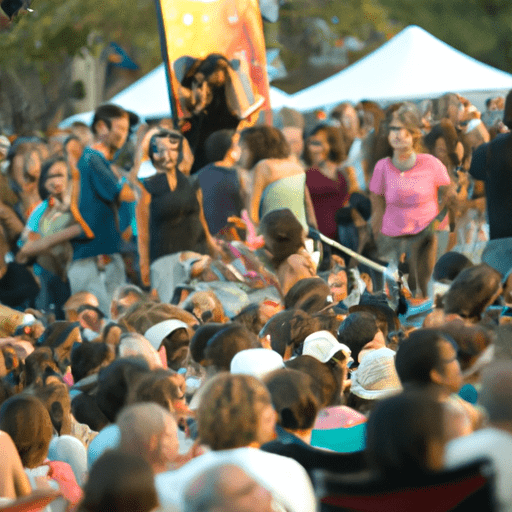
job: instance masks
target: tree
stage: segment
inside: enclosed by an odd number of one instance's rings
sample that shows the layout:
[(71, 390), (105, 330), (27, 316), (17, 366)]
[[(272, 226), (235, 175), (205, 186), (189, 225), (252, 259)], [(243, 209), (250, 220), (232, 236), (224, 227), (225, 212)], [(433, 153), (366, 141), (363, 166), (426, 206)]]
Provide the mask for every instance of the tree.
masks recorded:
[(420, 26), (442, 40), (459, 50), (481, 61), (508, 72), (512, 72), (512, 34), (510, 28), (512, 24), (512, 3), (508, 0), (452, 0), (448, 2), (440, 0), (380, 0), (383, 6), (387, 8), (391, 17), (404, 25), (415, 24)]
[[(400, 29), (389, 21), (386, 10), (375, 0), (289, 0), (281, 4), (279, 21), (275, 24), (265, 24), (265, 30), (267, 45), (281, 48), (281, 56), (289, 74), (288, 79), (279, 81), (279, 86), (290, 92), (294, 92), (339, 71), (355, 58), (360, 58), (380, 44), (388, 37)], [(310, 66), (310, 58), (327, 47), (342, 47), (344, 36), (354, 36), (366, 43), (366, 50), (349, 55), (349, 61), (328, 66)]]
[[(67, 104), (75, 91), (69, 79), (71, 60), (85, 48), (99, 58), (102, 51), (110, 41), (114, 41), (127, 50), (140, 67), (140, 75), (144, 74), (161, 62), (161, 55), (154, 0), (38, 0), (32, 4), (34, 12), (18, 17), (10, 27), (0, 32), (0, 129), (20, 131), (46, 129), (51, 120), (55, 118), (57, 111)], [(30, 105), (37, 101), (37, 106)]]

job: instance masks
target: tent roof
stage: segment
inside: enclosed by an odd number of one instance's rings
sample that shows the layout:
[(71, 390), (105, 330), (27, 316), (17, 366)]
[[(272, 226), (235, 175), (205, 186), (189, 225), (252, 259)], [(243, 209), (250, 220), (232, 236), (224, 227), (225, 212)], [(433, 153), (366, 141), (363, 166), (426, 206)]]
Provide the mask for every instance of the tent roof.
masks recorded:
[(154, 69), (109, 100), (109, 103), (113, 103), (118, 105), (126, 110), (132, 111), (146, 118), (152, 118), (169, 117), (171, 113), (165, 68), (163, 63)]
[[(107, 103), (112, 103), (118, 105), (126, 110), (134, 112), (144, 119), (168, 117), (171, 115), (171, 110), (167, 85), (166, 71), (163, 63), (110, 99)], [(278, 109), (285, 105), (289, 105), (291, 96), (284, 92), (274, 87), (270, 87), (270, 102), (273, 109)], [(93, 112), (85, 112), (70, 117), (64, 120), (60, 125), (61, 128), (66, 128), (76, 121), (81, 121), (89, 124), (92, 122)]]
[(363, 99), (379, 101), (388, 101), (429, 98), (439, 96), (447, 92), (491, 91), (512, 89), (512, 75), (482, 63), (453, 48), (417, 26), (409, 26), (372, 53), (324, 81), (296, 93), (292, 97), (294, 108), (304, 111), (322, 107), (328, 108), (344, 101), (357, 102)]

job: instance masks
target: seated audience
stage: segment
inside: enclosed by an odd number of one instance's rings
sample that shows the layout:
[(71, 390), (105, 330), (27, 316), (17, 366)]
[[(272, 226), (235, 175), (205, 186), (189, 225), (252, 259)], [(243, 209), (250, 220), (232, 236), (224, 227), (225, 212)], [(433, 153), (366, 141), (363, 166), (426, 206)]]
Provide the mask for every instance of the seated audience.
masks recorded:
[(482, 387), (479, 394), (479, 402), (486, 410), (489, 422), (485, 428), (476, 431), (467, 436), (450, 441), (446, 447), (445, 454), (445, 463), (447, 467), (452, 468), (470, 461), (482, 458), (487, 458), (491, 460), (496, 472), (496, 493), (499, 504), (499, 510), (510, 510), (512, 503), (512, 496), (510, 492), (510, 483), (512, 476), (512, 364), (508, 361), (497, 361), (483, 370), (482, 379)]
[(367, 428), (367, 452), (370, 466), (383, 478), (389, 481), (403, 482), (405, 484), (421, 480), (422, 476), (442, 469), (444, 465), (445, 427), (445, 407), (433, 396), (424, 390), (420, 392), (405, 392), (393, 397), (387, 398), (379, 402), (373, 410), (369, 418)]
[(151, 467), (153, 474), (157, 474), (168, 470), (179, 454), (178, 448), (179, 446), (176, 421), (163, 407), (155, 403), (139, 403), (125, 408), (120, 414), (116, 422), (121, 434), (119, 448), (124, 452), (143, 458)]
[(388, 348), (384, 347), (369, 351), (363, 356), (357, 369), (352, 372), (351, 379), (350, 393), (347, 399), (347, 405), (367, 416), (369, 416), (373, 407), (378, 403), (378, 401), (398, 393), (403, 389), (395, 368), (395, 352)]
[(153, 472), (149, 463), (142, 457), (116, 450), (109, 450), (100, 457), (91, 468), (88, 480), (84, 488), (84, 496), (78, 507), (76, 512), (100, 512), (108, 510), (110, 512), (150, 512), (157, 508), (159, 503), (155, 487)]
[(335, 472), (356, 472), (366, 467), (362, 451), (354, 455), (336, 453), (311, 446), (311, 440), (313, 429), (319, 410), (317, 399), (312, 389), (314, 385), (312, 378), (296, 370), (285, 369), (287, 370), (277, 370), (267, 375), (264, 381), (271, 395), (273, 405), (278, 415), (276, 430), (278, 438), (262, 446), (263, 450), (293, 458), (299, 462), (311, 476), (314, 469), (323, 469)]
[(191, 481), (184, 494), (184, 512), (202, 512), (206, 511), (227, 512), (274, 512), (272, 494), (238, 466), (226, 464), (210, 468), (199, 475)]

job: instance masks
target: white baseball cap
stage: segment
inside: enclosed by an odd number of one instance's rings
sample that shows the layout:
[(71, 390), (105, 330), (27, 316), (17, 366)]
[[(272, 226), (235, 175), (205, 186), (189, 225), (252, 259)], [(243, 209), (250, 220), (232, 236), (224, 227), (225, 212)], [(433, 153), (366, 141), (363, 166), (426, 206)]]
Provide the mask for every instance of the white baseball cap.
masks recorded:
[(169, 319), (156, 324), (151, 327), (145, 332), (144, 336), (151, 344), (154, 348), (158, 351), (160, 347), (163, 340), (172, 333), (176, 330), (183, 328), (187, 330), (189, 326), (185, 322), (175, 319)]
[(304, 341), (302, 354), (311, 356), (324, 363), (328, 362), (337, 352), (342, 351), (348, 359), (350, 356), (351, 352), (350, 348), (346, 345), (338, 342), (334, 335), (328, 331), (323, 331), (318, 331), (306, 337)]
[(275, 370), (285, 368), (282, 356), (273, 350), (262, 348), (254, 348), (240, 351), (233, 358), (230, 365), (230, 372), (233, 374), (238, 374), (251, 375), (261, 379), (267, 374)]

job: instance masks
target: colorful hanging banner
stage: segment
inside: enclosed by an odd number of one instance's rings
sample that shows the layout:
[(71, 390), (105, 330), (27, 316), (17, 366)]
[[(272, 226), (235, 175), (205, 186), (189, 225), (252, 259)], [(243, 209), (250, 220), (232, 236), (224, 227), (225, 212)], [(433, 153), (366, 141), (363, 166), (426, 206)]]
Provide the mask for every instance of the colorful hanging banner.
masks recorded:
[[(174, 119), (185, 133), (188, 129), (197, 130), (198, 123), (206, 130), (213, 120), (207, 117), (216, 116), (215, 126), (222, 128), (248, 126), (256, 122), (261, 111), (266, 112), (265, 121), (271, 123), (268, 79), (266, 68), (266, 56), (261, 15), (257, 0), (155, 0), (158, 14), (163, 57), (166, 64), (170, 99)], [(189, 124), (196, 125), (189, 129)]]

